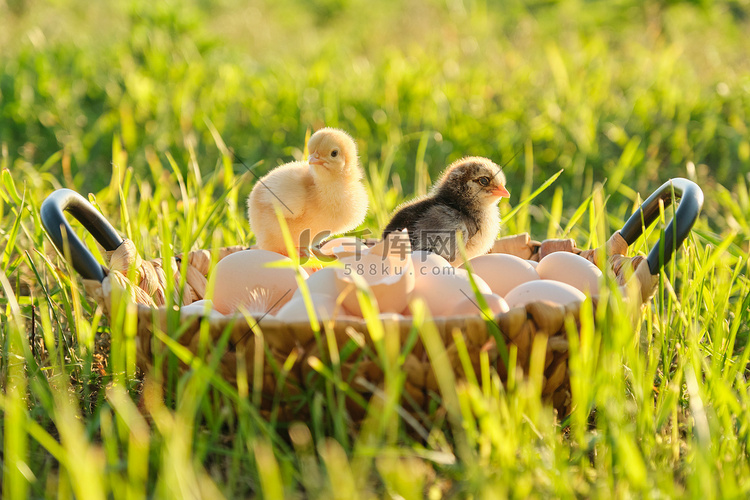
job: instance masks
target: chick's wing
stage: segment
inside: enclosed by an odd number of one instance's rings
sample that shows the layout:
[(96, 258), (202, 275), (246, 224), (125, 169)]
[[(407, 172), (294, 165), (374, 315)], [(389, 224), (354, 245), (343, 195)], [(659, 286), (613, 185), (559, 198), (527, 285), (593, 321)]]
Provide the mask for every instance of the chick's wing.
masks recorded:
[(299, 162), (295, 162), (278, 167), (258, 181), (251, 194), (250, 205), (257, 205), (272, 211), (274, 206), (278, 205), (281, 209), (284, 217), (290, 219), (302, 216), (305, 211), (312, 181), (306, 164)]
[(465, 245), (470, 236), (470, 232), (460, 213), (446, 205), (436, 204), (425, 211), (419, 219), (414, 224), (414, 233), (413, 238), (417, 240), (418, 249), (433, 251), (451, 262), (455, 260), (458, 255), (458, 248), (455, 233), (460, 231)]

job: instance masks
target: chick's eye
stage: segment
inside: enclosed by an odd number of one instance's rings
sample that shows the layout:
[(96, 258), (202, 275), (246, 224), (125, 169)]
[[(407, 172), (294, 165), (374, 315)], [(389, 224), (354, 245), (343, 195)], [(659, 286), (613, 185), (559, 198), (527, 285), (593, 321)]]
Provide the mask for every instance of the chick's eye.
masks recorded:
[(338, 150), (333, 150), (331, 153), (331, 157), (335, 157), (334, 158), (338, 156)]
[(485, 187), (489, 185), (490, 183), (490, 179), (487, 177), (482, 177), (478, 179), (478, 181), (480, 185)]

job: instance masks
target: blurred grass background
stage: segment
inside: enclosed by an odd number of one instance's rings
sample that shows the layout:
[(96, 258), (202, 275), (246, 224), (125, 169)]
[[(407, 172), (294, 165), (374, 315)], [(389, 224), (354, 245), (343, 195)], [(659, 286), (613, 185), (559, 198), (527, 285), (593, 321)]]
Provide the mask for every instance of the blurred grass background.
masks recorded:
[[(457, 156), (485, 155), (502, 164), (527, 144), (533, 145), (534, 176), (539, 180), (564, 167), (567, 200), (575, 201), (605, 178), (614, 194), (627, 176), (623, 194), (633, 195), (629, 188), (644, 192), (668, 176), (685, 175), (686, 162), (709, 165), (706, 177), (730, 185), (746, 170), (750, 156), (747, 128), (750, 86), (745, 36), (748, 2), (645, 2), (625, 1), (503, 2), (418, 0), (413, 2), (340, 0), (257, 2), (98, 2), (93, 5), (58, 0), (53, 2), (13, 1), (3, 7), (0, 67), (0, 135), (14, 167), (48, 163), (45, 170), (70, 187), (96, 192), (110, 181), (113, 137), (120, 141), (138, 180), (153, 182), (148, 157), (170, 151), (182, 166), (190, 161), (187, 145), (194, 148), (201, 171), (212, 171), (219, 155), (205, 121), (213, 122), (228, 146), (251, 164), (263, 159), (265, 170), (300, 153), (306, 129), (325, 125), (343, 127), (359, 139), (364, 168), (390, 158), (404, 194), (413, 193), (417, 168), (423, 160), (431, 178)], [(527, 175), (520, 160), (509, 165), (510, 186), (522, 184)]]
[[(2, 245), (2, 370), (3, 490), (5, 497), (211, 497), (417, 498), (570, 497), (746, 497), (750, 492), (750, 403), (747, 372), (750, 295), (747, 267), (750, 232), (750, 61), (746, 34), (750, 25), (749, 0), (557, 1), (386, 0), (166, 1), (0, 0), (0, 241)], [(39, 222), (38, 206), (53, 189), (66, 186), (91, 196), (113, 225), (136, 242), (144, 258), (210, 246), (251, 243), (243, 206), (254, 180), (226, 151), (225, 144), (259, 174), (301, 155), (306, 131), (324, 125), (344, 128), (358, 140), (373, 208), (364, 226), (377, 234), (398, 202), (424, 192), (446, 164), (464, 155), (485, 155), (506, 166), (512, 207), (562, 168), (558, 181), (503, 226), (505, 234), (531, 230), (537, 238), (571, 236), (583, 247), (600, 245), (606, 232), (618, 228), (640, 200), (672, 176), (694, 179), (707, 195), (702, 218), (672, 271), (675, 288), (663, 287), (637, 327), (620, 316), (583, 326), (580, 345), (570, 347), (576, 411), (561, 424), (540, 401), (533, 378), (503, 390), (496, 379), (450, 388), (463, 420), (458, 428), (437, 414), (428, 440), (417, 439), (395, 413), (364, 429), (348, 421), (338, 386), (329, 382), (325, 394), (306, 394), (313, 417), (303, 424), (261, 423), (243, 398), (219, 393), (200, 369), (183, 377), (172, 395), (142, 399), (124, 324), (104, 319), (52, 251)], [(112, 353), (103, 353), (94, 346), (112, 337)]]

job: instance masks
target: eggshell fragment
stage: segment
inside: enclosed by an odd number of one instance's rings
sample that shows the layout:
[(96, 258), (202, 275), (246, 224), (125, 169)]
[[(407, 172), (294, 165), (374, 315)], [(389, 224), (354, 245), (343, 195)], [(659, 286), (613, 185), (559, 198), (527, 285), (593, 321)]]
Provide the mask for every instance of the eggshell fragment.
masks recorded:
[(533, 266), (525, 260), (513, 255), (507, 254), (486, 254), (470, 260), (470, 264), (475, 274), (482, 278), (489, 286), (493, 293), (497, 294), (503, 297), (511, 290), (517, 286), (525, 282), (539, 279), (539, 276)]
[(338, 259), (344, 267), (335, 269), (338, 294), (344, 294), (343, 303), (346, 310), (355, 315), (363, 316), (356, 293), (355, 280), (361, 286), (369, 287), (376, 298), (380, 312), (388, 312), (399, 313), (405, 309), (415, 285), (415, 277), (412, 267), (411, 246), (406, 232), (396, 232), (389, 235), (387, 239), (375, 245), (367, 252)]
[(542, 279), (559, 281), (570, 285), (585, 293), (593, 295), (597, 295), (599, 290), (599, 281), (602, 276), (602, 272), (592, 263), (586, 259), (571, 252), (559, 251), (547, 255), (540, 262), (537, 268), (537, 272)]
[[(267, 264), (281, 261), (291, 264), (291, 259), (277, 253), (259, 249), (251, 249), (237, 252), (229, 255), (219, 261), (213, 272), (215, 276), (215, 287), (213, 299), (214, 308), (222, 314), (231, 314), (243, 308), (252, 314), (274, 314), (291, 299), (294, 292), (297, 288), (296, 273), (292, 267), (266, 267)], [(300, 268), (303, 278), (308, 278), (307, 272)]]
[[(306, 322), (310, 320), (302, 295), (297, 295), (280, 309), (276, 315), (276, 318), (285, 322)], [(333, 317), (336, 310), (336, 297), (327, 294), (311, 293), (310, 296), (318, 320), (323, 321), (327, 320)]]
[[(448, 316), (463, 315), (480, 315), (482, 313), (474, 296), (466, 297), (461, 301), (457, 302), (453, 308), (449, 312)], [(508, 305), (502, 297), (496, 294), (482, 294), (493, 316), (503, 312), (507, 312), (509, 309)]]
[(337, 257), (339, 258), (363, 253), (369, 251), (369, 249), (362, 240), (354, 237), (340, 237), (328, 241), (320, 246), (320, 252), (325, 255)]
[(505, 297), (507, 304), (510, 308), (524, 306), (529, 303), (537, 301), (549, 301), (557, 304), (564, 305), (585, 300), (586, 296), (578, 289), (568, 284), (551, 280), (537, 280), (524, 283), (510, 291)]

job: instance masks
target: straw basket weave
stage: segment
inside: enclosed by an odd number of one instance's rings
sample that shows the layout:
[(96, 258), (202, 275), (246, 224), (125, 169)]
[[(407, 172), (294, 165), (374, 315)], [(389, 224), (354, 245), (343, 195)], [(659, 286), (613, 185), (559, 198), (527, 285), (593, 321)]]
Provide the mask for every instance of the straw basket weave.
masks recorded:
[[(365, 321), (342, 318), (330, 321), (317, 336), (308, 322), (285, 323), (274, 318), (202, 317), (182, 314), (178, 343), (196, 354), (228, 335), (227, 346), (219, 361), (218, 371), (228, 382), (237, 383), (238, 372), (248, 375), (248, 386), (261, 385), (264, 398), (261, 408), (268, 408), (274, 400), (290, 418), (306, 413), (306, 409), (293, 406), (294, 395), (313, 388), (321, 381), (310, 360), (326, 360), (333, 339), (341, 355), (342, 378), (367, 401), (383, 387), (384, 375)], [(165, 306), (166, 273), (172, 273), (179, 283), (180, 265), (187, 264), (187, 279), (181, 302), (186, 305), (204, 297), (211, 254), (208, 250), (194, 251), (172, 260), (166, 267), (160, 259), (146, 261), (140, 257), (131, 241), (121, 239), (107, 221), (76, 193), (69, 190), (58, 190), (48, 198), (42, 208), (43, 223), (58, 248), (62, 248), (61, 226), (67, 231), (74, 268), (83, 276), (86, 293), (111, 315), (113, 298), (127, 294), (137, 305), (137, 358), (140, 369), (150, 370), (156, 353), (166, 349), (154, 335), (154, 330), (168, 331), (168, 312)], [(506, 367), (500, 352), (516, 351), (516, 368), (528, 371), (534, 338), (542, 334), (547, 338), (542, 395), (561, 415), (570, 411), (570, 388), (568, 380), (568, 343), (566, 318), (573, 318), (578, 325), (580, 302), (565, 307), (540, 301), (499, 314), (490, 321), (480, 315), (434, 318), (434, 324), (446, 348), (447, 359), (437, 363), (431, 360), (419, 337), (413, 335), (411, 318), (384, 321), (385, 335), (397, 336), (402, 346), (411, 345), (401, 368), (405, 374), (403, 408), (419, 414), (435, 407), (439, 392), (435, 370), (452, 369), (459, 378), (466, 376), (456, 339), (464, 344), (474, 372), (479, 374), (481, 358), (485, 356), (505, 381)], [(603, 251), (577, 249), (573, 240), (533, 241), (526, 233), (497, 240), (492, 251), (537, 261), (553, 251), (565, 251), (577, 253), (598, 265), (597, 259), (606, 256), (608, 266), (622, 285), (630, 279), (640, 291), (639, 298), (642, 303), (650, 299), (656, 286), (659, 270), (689, 233), (702, 205), (703, 195), (696, 185), (684, 179), (672, 179), (656, 191), (617, 233), (611, 237)], [(659, 207), (679, 198), (681, 203), (660, 244), (647, 257), (626, 257), (628, 247), (659, 214)], [(107, 250), (107, 267), (101, 266), (75, 236), (64, 217), (64, 210), (77, 217)], [(229, 247), (219, 250), (219, 259), (245, 248)], [(348, 401), (353, 418), (364, 415), (361, 407)], [(201, 331), (201, 320), (208, 322), (208, 339)]]

